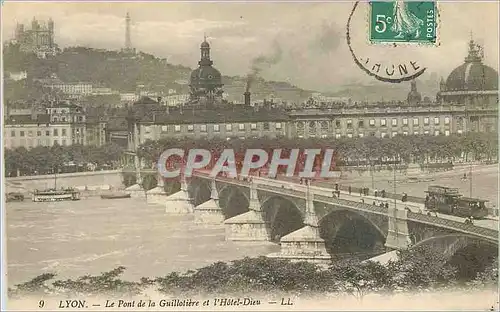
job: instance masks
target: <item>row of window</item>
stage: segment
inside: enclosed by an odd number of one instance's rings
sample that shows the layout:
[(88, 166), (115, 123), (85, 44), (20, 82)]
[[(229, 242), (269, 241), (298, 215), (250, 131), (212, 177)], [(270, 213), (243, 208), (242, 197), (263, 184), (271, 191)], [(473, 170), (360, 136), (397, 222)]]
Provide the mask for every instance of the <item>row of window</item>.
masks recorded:
[[(66, 117), (62, 116), (60, 120), (59, 120), (57, 116), (54, 116), (52, 119), (53, 122), (57, 122), (61, 121), (62, 122), (66, 122)], [(83, 121), (83, 116), (74, 116), (74, 122), (83, 122), (84, 120)]]
[[(391, 118), (391, 125), (394, 127), (398, 125), (398, 118)], [(383, 118), (384, 119), (380, 119), (380, 126), (384, 127), (387, 126), (387, 119)], [(414, 126), (419, 126), (420, 118), (413, 118), (412, 122)], [(430, 117), (424, 117), (423, 122), (424, 125), (430, 125)], [(409, 122), (408, 118), (402, 118), (402, 125), (407, 126)], [(375, 119), (369, 119), (369, 126), (374, 127), (376, 122)], [(434, 125), (440, 125), (440, 118), (435, 116), (434, 121)], [(450, 125), (450, 118), (445, 116), (444, 121), (444, 125)], [(348, 119), (346, 122), (347, 127), (352, 127), (352, 120)], [(364, 127), (364, 120), (360, 120), (358, 123), (358, 127)], [(342, 126), (340, 120), (336, 120), (336, 127)]]
[[(28, 148), (39, 146), (50, 146), (50, 139), (39, 139), (35, 140), (31, 139), (26, 140), (28, 141), (23, 140), (19, 142), (19, 145), (16, 145), (17, 141), (13, 140), (10, 141), (10, 148), (14, 148), (18, 146), (22, 146)], [(68, 144), (66, 139), (59, 140), (61, 141), (55, 139), (54, 141), (53, 139), (53, 145), (59, 144), (64, 146)]]
[[(247, 125), (241, 122), (238, 126), (238, 131), (246, 131)], [(233, 131), (233, 124), (225, 124), (225, 129), (227, 133)], [(212, 127), (213, 132), (220, 132), (220, 124), (213, 124)], [(270, 122), (263, 122), (263, 130), (267, 131), (270, 130)], [(281, 122), (275, 122), (275, 129), (281, 130), (283, 126)], [(173, 128), (174, 132), (181, 132), (181, 125), (174, 125)], [(257, 130), (257, 124), (252, 122), (249, 126), (250, 130)], [(187, 125), (187, 132), (194, 132), (194, 125)], [(200, 132), (207, 132), (207, 125), (200, 125)], [(161, 128), (162, 132), (169, 132), (169, 126), (162, 126)], [(149, 132), (147, 128), (145, 132)]]
[[(441, 132), (437, 130), (433, 132), (435, 136), (440, 136), (438, 135), (444, 134), (445, 136), (449, 136), (451, 131), (447, 130), (443, 132), (445, 133), (441, 133)], [(379, 135), (383, 138), (388, 136), (390, 134), (383, 132)], [(349, 133), (345, 135), (349, 138), (353, 138), (353, 133)], [(399, 135), (399, 132), (392, 132), (392, 137)], [(401, 133), (405, 136), (409, 135), (408, 131), (404, 131)], [(413, 135), (420, 135), (420, 131), (415, 131), (414, 130)], [(341, 138), (342, 134), (338, 133), (334, 136), (337, 138)], [(427, 130), (422, 133), (425, 135), (430, 135), (430, 131), (427, 131)], [(359, 132), (358, 137), (364, 137), (364, 133), (360, 133)], [(371, 132), (370, 134), (371, 136), (375, 136), (375, 132)], [(462, 134), (462, 133), (461, 129), (457, 131), (458, 134)], [(328, 137), (325, 135), (323, 135), (323, 137)]]
[[(35, 133), (35, 131), (29, 130), (28, 131), (20, 130), (19, 132), (19, 136), (22, 137), (28, 136), (29, 137), (33, 137)], [(40, 137), (44, 135), (46, 136), (50, 136), (51, 134), (51, 130), (47, 130), (43, 131), (39, 130), (37, 131), (36, 132), (36, 137)], [(83, 136), (83, 130), (81, 130), (77, 128), (73, 128), (72, 131), (73, 135), (80, 135), (80, 132)], [(59, 136), (59, 129), (53, 129), (52, 132), (54, 137), (55, 136)], [(61, 129), (61, 136), (67, 136), (67, 129)], [(16, 137), (16, 130), (11, 130), (10, 135), (12, 137)]]

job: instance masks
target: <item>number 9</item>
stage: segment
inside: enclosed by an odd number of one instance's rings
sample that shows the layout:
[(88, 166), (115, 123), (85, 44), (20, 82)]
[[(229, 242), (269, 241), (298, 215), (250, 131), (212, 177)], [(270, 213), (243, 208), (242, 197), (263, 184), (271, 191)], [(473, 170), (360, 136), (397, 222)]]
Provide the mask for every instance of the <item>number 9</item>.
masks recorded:
[(44, 306), (44, 300), (40, 300), (38, 304), (39, 308), (43, 308)]

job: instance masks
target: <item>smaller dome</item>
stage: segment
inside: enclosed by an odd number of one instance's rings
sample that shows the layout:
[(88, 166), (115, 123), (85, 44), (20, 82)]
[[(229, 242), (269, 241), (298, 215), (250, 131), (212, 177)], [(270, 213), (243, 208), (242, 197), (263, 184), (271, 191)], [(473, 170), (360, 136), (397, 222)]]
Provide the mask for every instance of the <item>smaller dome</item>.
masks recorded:
[(210, 45), (209, 44), (206, 40), (201, 43), (201, 48), (210, 48)]
[(201, 84), (216, 85), (221, 84), (222, 76), (221, 78), (221, 73), (216, 69), (211, 66), (202, 66), (192, 71), (191, 76), (191, 83), (192, 85)]

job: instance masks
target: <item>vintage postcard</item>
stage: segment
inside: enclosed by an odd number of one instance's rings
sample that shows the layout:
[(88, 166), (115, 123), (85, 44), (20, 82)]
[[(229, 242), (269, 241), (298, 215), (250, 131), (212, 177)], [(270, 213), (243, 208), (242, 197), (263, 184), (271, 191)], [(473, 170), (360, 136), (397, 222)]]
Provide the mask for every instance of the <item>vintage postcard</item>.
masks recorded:
[(249, 1), (191, 2), (48, 2), (2, 1), (2, 219), (2, 310), (37, 311), (180, 311), (304, 311), (389, 310), (498, 311), (498, 205), (499, 3), (495, 1), (394, 1), (264, 2)]

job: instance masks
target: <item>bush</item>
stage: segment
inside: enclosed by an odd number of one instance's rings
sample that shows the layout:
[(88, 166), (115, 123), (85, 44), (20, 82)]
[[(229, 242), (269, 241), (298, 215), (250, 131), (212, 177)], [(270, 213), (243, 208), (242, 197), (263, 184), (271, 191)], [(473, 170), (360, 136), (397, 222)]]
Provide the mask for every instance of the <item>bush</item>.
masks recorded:
[[(143, 278), (138, 282), (129, 282), (118, 279), (126, 268), (120, 267), (97, 276), (85, 276), (72, 280), (58, 280), (49, 285), (48, 280), (54, 278), (55, 274), (43, 274), (28, 282), (18, 285), (13, 289), (9, 289), (9, 296), (20, 296), (38, 293), (74, 296), (104, 295), (108, 296), (117, 295), (131, 296), (140, 294), (146, 287), (155, 286), (159, 292), (170, 295), (223, 294), (245, 294), (258, 292), (269, 293), (286, 293), (295, 295), (337, 293), (347, 293), (361, 299), (366, 293), (391, 293), (395, 291), (416, 291), (441, 289), (456, 285), (456, 269), (444, 261), (441, 255), (431, 250), (418, 249), (399, 252), (399, 259), (385, 265), (370, 261), (342, 260), (336, 261), (326, 268), (307, 262), (295, 262), (264, 257), (246, 258), (228, 263), (218, 262), (202, 268), (184, 273), (173, 272), (165, 276), (154, 279)], [(498, 281), (498, 259), (473, 281), (464, 286), (474, 288), (479, 285), (486, 286), (496, 286)]]

